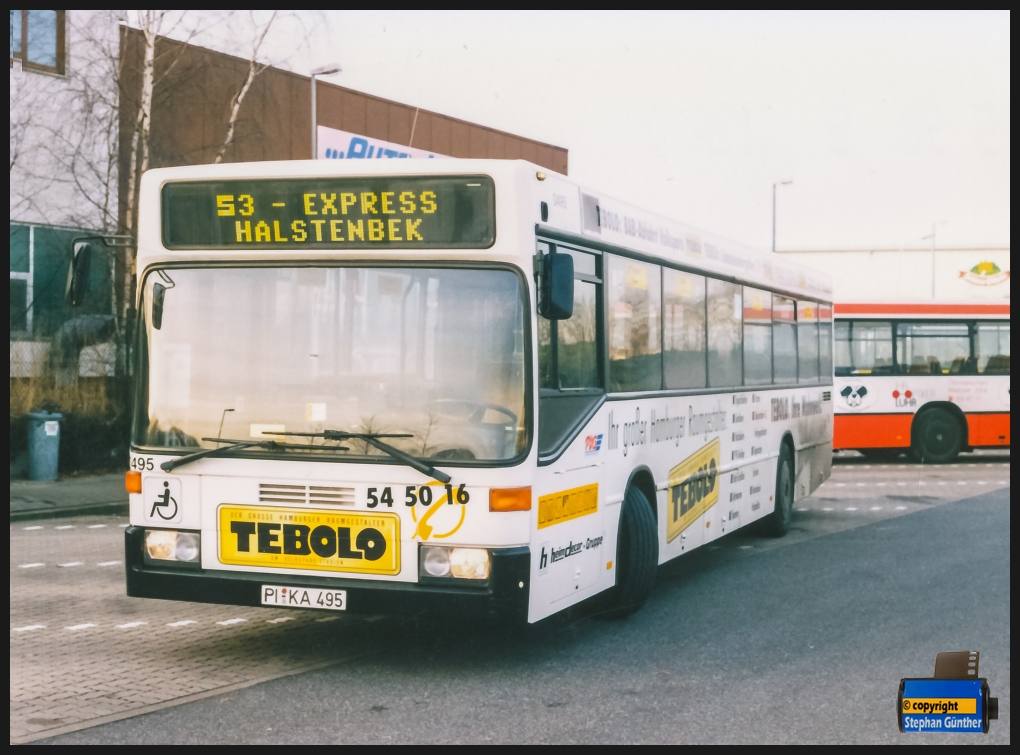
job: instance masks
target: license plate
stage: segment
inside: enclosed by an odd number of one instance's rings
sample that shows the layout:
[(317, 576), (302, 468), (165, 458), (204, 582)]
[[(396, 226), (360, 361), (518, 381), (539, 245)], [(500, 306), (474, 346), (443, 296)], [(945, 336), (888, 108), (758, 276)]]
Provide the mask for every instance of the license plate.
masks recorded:
[(298, 608), (313, 608), (342, 611), (346, 609), (346, 590), (331, 590), (262, 585), (262, 605), (271, 606), (284, 606)]
[(399, 517), (392, 513), (369, 513), (259, 506), (243, 506), (224, 504), (218, 510), (219, 558), (222, 564), (302, 570), (394, 575), (400, 572), (399, 545)]

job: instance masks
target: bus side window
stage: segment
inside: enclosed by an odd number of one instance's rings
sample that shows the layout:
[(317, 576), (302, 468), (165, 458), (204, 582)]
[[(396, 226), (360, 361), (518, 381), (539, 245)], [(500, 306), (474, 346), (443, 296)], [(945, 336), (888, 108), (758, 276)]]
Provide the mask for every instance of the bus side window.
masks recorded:
[(709, 278), (707, 303), (708, 317), (708, 369), (709, 387), (733, 387), (742, 385), (742, 292), (742, 287), (736, 284)]
[[(990, 375), (1010, 375), (1010, 324), (978, 323), (976, 327), (975, 350), (977, 372)], [(968, 366), (973, 367), (973, 359)], [(974, 370), (969, 373), (973, 374)]]
[(818, 381), (819, 375), (819, 335), (818, 308), (816, 303), (805, 301), (797, 301), (797, 343), (798, 365), (798, 383), (813, 383)]
[(766, 385), (772, 383), (772, 294), (766, 291), (745, 287), (743, 291), (743, 364), (745, 385)]
[(624, 392), (662, 389), (662, 360), (660, 331), (661, 311), (661, 270), (658, 266), (619, 257), (608, 257), (608, 276), (609, 366), (610, 390)]
[(797, 382), (797, 356), (796, 307), (795, 302), (791, 299), (779, 296), (773, 296), (773, 383), (778, 384), (785, 384)]
[(832, 305), (819, 304), (819, 328), (820, 378), (823, 383), (828, 383), (833, 375), (833, 362)]
[(707, 385), (706, 348), (706, 279), (701, 276), (663, 268), (663, 333), (664, 387), (668, 389), (703, 388)]

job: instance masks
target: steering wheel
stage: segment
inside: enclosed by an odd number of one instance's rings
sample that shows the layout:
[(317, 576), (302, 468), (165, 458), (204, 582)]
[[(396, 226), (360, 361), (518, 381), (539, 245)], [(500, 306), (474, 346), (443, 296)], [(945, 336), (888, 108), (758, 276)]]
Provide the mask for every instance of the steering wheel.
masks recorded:
[[(504, 423), (484, 423), (488, 424), (511, 424), (516, 426), (518, 419), (517, 414), (507, 408), (500, 405), (483, 403), (458, 399), (439, 399), (429, 402), (439, 408), (439, 413), (472, 422), (482, 424), (487, 411), (492, 410), (507, 417), (508, 421)], [(449, 411), (458, 407), (463, 408), (465, 411)]]

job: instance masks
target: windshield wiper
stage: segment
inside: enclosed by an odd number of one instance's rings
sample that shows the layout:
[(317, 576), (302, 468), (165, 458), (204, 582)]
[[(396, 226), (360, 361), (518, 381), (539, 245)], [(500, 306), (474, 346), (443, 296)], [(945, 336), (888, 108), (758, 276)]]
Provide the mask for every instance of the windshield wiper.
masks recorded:
[[(273, 440), (251, 441), (243, 441), (232, 439), (211, 438), (205, 437), (203, 441), (229, 444), (217, 448), (205, 449), (180, 457), (163, 462), (159, 467), (166, 472), (170, 472), (178, 467), (200, 459), (205, 458), (225, 455), (233, 451), (249, 448), (263, 448), (269, 450), (285, 450), (298, 448), (302, 449), (305, 447), (279, 443)], [(350, 450), (342, 447), (335, 450)]]
[(381, 438), (408, 438), (414, 436), (410, 434), (386, 434), (380, 433), (370, 434), (354, 433), (331, 430), (327, 430), (317, 433), (310, 433), (290, 432), (274, 433), (275, 435), (320, 438), (338, 441), (357, 439), (374, 446), (414, 469), (445, 484), (451, 481), (451, 477), (432, 466), (378, 439)]

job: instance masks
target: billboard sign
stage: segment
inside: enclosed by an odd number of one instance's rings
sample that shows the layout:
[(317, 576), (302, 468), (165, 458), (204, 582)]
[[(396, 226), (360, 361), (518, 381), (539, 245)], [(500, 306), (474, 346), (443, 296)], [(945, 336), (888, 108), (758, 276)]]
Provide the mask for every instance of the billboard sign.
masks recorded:
[(435, 153), (328, 127), (319, 125), (317, 129), (317, 159), (383, 159), (406, 158), (444, 158), (448, 156)]

